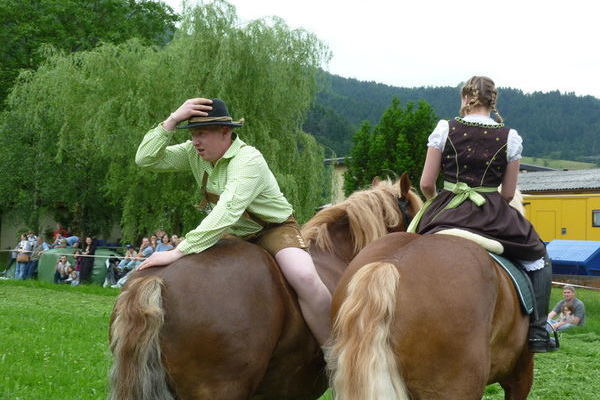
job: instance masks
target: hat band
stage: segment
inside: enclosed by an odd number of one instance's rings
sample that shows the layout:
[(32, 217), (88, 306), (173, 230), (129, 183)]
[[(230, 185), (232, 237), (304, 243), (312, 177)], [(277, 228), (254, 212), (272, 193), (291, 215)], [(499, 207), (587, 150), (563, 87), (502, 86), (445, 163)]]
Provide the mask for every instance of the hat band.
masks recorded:
[(197, 122), (221, 122), (225, 121), (230, 122), (233, 120), (230, 116), (224, 116), (222, 117), (193, 117), (188, 120), (188, 122), (192, 123)]

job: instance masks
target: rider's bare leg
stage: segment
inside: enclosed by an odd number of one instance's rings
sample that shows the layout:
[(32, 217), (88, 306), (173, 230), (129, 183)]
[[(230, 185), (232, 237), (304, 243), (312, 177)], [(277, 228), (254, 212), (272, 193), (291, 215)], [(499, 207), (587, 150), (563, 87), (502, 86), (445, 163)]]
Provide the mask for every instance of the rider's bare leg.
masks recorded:
[(329, 337), (330, 327), (330, 317), (331, 295), (319, 276), (310, 255), (302, 249), (289, 247), (281, 250), (274, 255), (286, 279), (296, 292), (304, 318), (313, 334), (322, 347)]

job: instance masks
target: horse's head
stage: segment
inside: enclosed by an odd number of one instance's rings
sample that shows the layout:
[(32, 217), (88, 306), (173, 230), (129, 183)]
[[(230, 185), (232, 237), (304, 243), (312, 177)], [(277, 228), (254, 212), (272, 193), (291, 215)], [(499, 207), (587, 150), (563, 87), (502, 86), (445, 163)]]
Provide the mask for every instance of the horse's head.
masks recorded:
[(354, 193), (341, 203), (323, 210), (318, 213), (304, 225), (302, 232), (305, 239), (309, 244), (333, 252), (336, 246), (332, 238), (334, 229), (343, 229), (347, 230), (352, 242), (352, 256), (356, 255), (366, 245), (388, 233), (406, 230), (411, 218), (416, 214), (423, 204), (419, 196), (411, 188), (411, 184), (408, 176), (405, 172), (398, 181), (374, 179), (371, 188)]
[(420, 210), (423, 205), (422, 201), (415, 191), (412, 189), (410, 180), (407, 173), (403, 173), (401, 177), (393, 183), (388, 180), (382, 180), (377, 177), (373, 179), (372, 184), (373, 189), (380, 185), (387, 186), (391, 183), (391, 193), (395, 198), (401, 218), (396, 226), (388, 228), (388, 232), (406, 231), (415, 214)]

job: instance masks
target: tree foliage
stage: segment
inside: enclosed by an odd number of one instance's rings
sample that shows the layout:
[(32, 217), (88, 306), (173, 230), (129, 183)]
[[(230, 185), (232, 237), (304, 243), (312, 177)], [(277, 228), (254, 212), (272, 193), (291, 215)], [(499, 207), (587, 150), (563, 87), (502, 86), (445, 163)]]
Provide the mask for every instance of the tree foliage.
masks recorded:
[(427, 138), (435, 126), (437, 119), (431, 107), (425, 101), (421, 101), (416, 105), (410, 102), (403, 108), (398, 99), (394, 98), (390, 106), (383, 114), (378, 124), (372, 128), (369, 122), (364, 122), (361, 127), (353, 136), (353, 146), (347, 159), (348, 170), (345, 175), (344, 186), (346, 195), (369, 185), (375, 176), (395, 178), (403, 172), (407, 172), (412, 182), (419, 182), (426, 154), (426, 146)]
[[(134, 162), (135, 152), (144, 134), (163, 120), (186, 99), (201, 96), (225, 99), (234, 118), (246, 117), (246, 125), (237, 131), (243, 140), (261, 150), (300, 219), (305, 220), (321, 202), (323, 176), (322, 151), (313, 138), (301, 131), (302, 122), (317, 90), (315, 76), (320, 66), (328, 57), (328, 51), (314, 36), (302, 30), (291, 30), (279, 19), (254, 21), (241, 27), (234, 8), (223, 1), (186, 10), (181, 26), (170, 43), (161, 48), (151, 47), (138, 40), (131, 40), (119, 45), (105, 44), (90, 51), (67, 54), (55, 49), (45, 49), (45, 60), (37, 71), (22, 74), (7, 102), (7, 108), (0, 118), (0, 167), (5, 179), (0, 180), (0, 207), (28, 218), (29, 225), (35, 228), (40, 210), (47, 210), (59, 218), (78, 224), (74, 229), (90, 233), (105, 232), (116, 215), (120, 220), (125, 239), (131, 240), (160, 226), (170, 231), (185, 233), (197, 225), (202, 217), (192, 206), (199, 201), (199, 192), (190, 173), (160, 174), (140, 169)], [(177, 132), (174, 144), (189, 139), (187, 132)]]
[(0, 104), (2, 103), (21, 69), (35, 69), (43, 59), (44, 53), (38, 50), (44, 45), (50, 45), (68, 52), (92, 49), (102, 42), (121, 43), (135, 36), (147, 44), (164, 44), (170, 40), (175, 29), (174, 25), (178, 17), (169, 6), (159, 2), (142, 0), (3, 0), (0, 3), (0, 54), (2, 61), (0, 65)]
[[(524, 141), (524, 155), (531, 156), (597, 162), (600, 166), (600, 99), (590, 96), (577, 96), (572, 93), (549, 92), (524, 93), (519, 89), (499, 88), (498, 107), (507, 125), (518, 130)], [(346, 127), (338, 123), (338, 130), (323, 130), (324, 138), (316, 137), (327, 145), (334, 134), (337, 139), (331, 146), (341, 155), (347, 155), (344, 151), (344, 138), (350, 138), (363, 121), (367, 120), (373, 124), (377, 123), (393, 97), (397, 97), (406, 102), (416, 102), (422, 99), (429, 103), (440, 118), (451, 119), (458, 115), (460, 104), (458, 87), (431, 87), (401, 88), (373, 82), (365, 82), (328, 74), (323, 74), (323, 90), (318, 94), (315, 111), (321, 108), (329, 110), (346, 123)], [(312, 133), (312, 126), (319, 126), (322, 116), (315, 112), (308, 116), (312, 125), (306, 129)]]

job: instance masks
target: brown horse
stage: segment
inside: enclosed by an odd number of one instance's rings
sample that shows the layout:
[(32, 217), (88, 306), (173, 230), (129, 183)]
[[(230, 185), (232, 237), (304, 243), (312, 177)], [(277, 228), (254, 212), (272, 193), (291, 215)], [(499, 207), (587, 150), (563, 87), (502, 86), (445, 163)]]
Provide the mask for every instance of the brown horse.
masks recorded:
[(466, 239), (444, 235), (420, 235), (405, 233), (392, 233), (366, 246), (349, 265), (341, 279), (334, 295), (332, 310), (334, 325), (327, 363), (332, 370), (331, 382), (337, 400), (425, 399), (464, 400), (481, 398), (487, 384), (499, 382), (505, 391), (505, 399), (526, 399), (531, 387), (533, 376), (533, 358), (527, 347), (528, 317), (521, 312), (517, 293), (508, 277), (481, 246)]
[[(135, 274), (117, 300), (111, 320), (111, 349), (115, 357), (111, 373), (111, 400), (125, 400), (209, 399), (214, 400), (261, 399), (316, 399), (327, 389), (327, 379), (321, 350), (302, 319), (296, 297), (272, 257), (256, 245), (237, 239), (226, 239), (203, 253), (184, 257), (166, 268), (153, 268)], [(305, 225), (303, 232), (320, 275), (332, 293), (344, 270), (355, 255), (370, 242), (386, 234), (406, 228), (405, 215), (414, 215), (423, 203), (411, 190), (407, 176), (403, 176), (398, 183), (380, 182), (371, 189), (356, 193), (343, 203), (321, 211)]]

